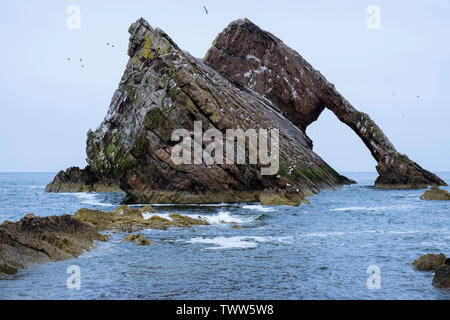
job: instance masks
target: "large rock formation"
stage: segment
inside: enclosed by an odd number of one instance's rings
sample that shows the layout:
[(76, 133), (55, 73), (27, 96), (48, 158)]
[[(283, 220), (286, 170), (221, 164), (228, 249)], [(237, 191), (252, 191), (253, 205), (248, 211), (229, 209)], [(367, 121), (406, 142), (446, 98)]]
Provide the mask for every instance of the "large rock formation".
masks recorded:
[(289, 119), (304, 132), (311, 123), (317, 120), (324, 108), (330, 109), (340, 120), (351, 128), (362, 140), (378, 163), (377, 168), (379, 176), (375, 183), (376, 188), (423, 188), (429, 185), (446, 185), (444, 181), (435, 175), (423, 169), (405, 155), (399, 153), (377, 125), (368, 115), (355, 109), (335, 88), (333, 84), (329, 83), (321, 73), (315, 69), (295, 51), (285, 45), (282, 41), (271, 34), (262, 30), (247, 19), (243, 19), (231, 23), (214, 41), (204, 60), (206, 64), (218, 71), (226, 78), (236, 84), (250, 89), (264, 96), (280, 108), (285, 116)]
[[(131, 35), (128, 52), (130, 58), (118, 89), (114, 94), (107, 116), (98, 129), (88, 133), (87, 148), (89, 171), (100, 181), (120, 181), (120, 188), (126, 192), (130, 202), (151, 203), (207, 203), (257, 201), (261, 192), (271, 190), (280, 194), (288, 194), (289, 201), (302, 202), (305, 196), (326, 189), (334, 189), (349, 181), (336, 172), (311, 150), (309, 140), (304, 133), (283, 116), (277, 106), (253, 91), (235, 86), (200, 60), (183, 51), (160, 29), (153, 29), (145, 20), (141, 19), (131, 25), (129, 31)], [(217, 129), (225, 135), (227, 129), (279, 129), (279, 173), (271, 175), (261, 175), (261, 169), (266, 166), (259, 162), (254, 164), (229, 164), (175, 164), (170, 156), (176, 143), (170, 139), (174, 129), (185, 129), (194, 137), (194, 121), (200, 121), (204, 130), (211, 128)], [(57, 191), (57, 188), (48, 187), (49, 191)], [(208, 142), (203, 140), (202, 147), (207, 146)], [(52, 185), (58, 185), (58, 181), (54, 181)]]
[(79, 256), (85, 250), (89, 250), (92, 246), (95, 240), (104, 241), (108, 240), (107, 236), (101, 234), (93, 227), (76, 219), (72, 216), (53, 216), (41, 218), (30, 214), (23, 218), (18, 222), (13, 222), (5, 221), (0, 226), (0, 276), (7, 274), (12, 274), (23, 268), (40, 263), (68, 259)]

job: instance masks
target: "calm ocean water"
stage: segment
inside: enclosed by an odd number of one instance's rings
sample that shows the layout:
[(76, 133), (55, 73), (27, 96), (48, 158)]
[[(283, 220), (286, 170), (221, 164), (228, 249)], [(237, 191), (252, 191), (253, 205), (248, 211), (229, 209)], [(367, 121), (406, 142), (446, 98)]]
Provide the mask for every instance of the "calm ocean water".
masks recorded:
[[(130, 243), (120, 243), (125, 234), (114, 233), (109, 243), (97, 243), (95, 248), (76, 259), (48, 263), (29, 268), (0, 280), (0, 299), (450, 299), (450, 290), (438, 290), (431, 285), (433, 273), (416, 271), (409, 264), (422, 254), (443, 252), (450, 257), (450, 202), (418, 200), (424, 190), (388, 191), (375, 190), (372, 186), (376, 173), (347, 173), (348, 177), (358, 181), (359, 185), (347, 186), (338, 191), (323, 192), (311, 198), (311, 204), (298, 207), (262, 207), (257, 204), (190, 206), (154, 206), (158, 213), (165, 214), (172, 212), (206, 217), (213, 225), (188, 229), (146, 230), (141, 232), (155, 244), (144, 248)], [(17, 221), (26, 214), (32, 212), (39, 216), (70, 214), (83, 207), (112, 211), (120, 203), (123, 194), (44, 194), (45, 184), (52, 180), (54, 174), (0, 173), (0, 223), (5, 220)], [(70, 290), (66, 287), (67, 269), (71, 265), (78, 265), (81, 271), (81, 290)], [(381, 289), (369, 290), (366, 283), (369, 276), (367, 267), (377, 265), (381, 271)], [(234, 229), (220, 221), (239, 223), (246, 228)], [(450, 172), (439, 175), (450, 184)]]

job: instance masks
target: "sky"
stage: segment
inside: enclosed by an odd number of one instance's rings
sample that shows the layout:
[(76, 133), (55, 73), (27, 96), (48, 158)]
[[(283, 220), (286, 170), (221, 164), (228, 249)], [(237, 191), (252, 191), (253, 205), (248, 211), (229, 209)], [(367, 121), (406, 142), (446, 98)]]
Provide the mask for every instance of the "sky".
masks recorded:
[[(62, 0), (52, 1), (33, 1), (1, 0), (0, 6), (0, 172), (54, 172), (73, 166), (84, 167), (86, 134), (89, 129), (96, 129), (106, 115), (113, 93), (117, 88), (127, 62), (128, 26), (142, 16), (153, 26), (161, 28), (183, 49), (200, 58), (204, 56), (214, 39), (231, 21), (245, 17), (275, 35), (299, 53), (317, 69), (358, 109), (369, 114), (400, 152), (404, 153), (427, 169), (435, 172), (450, 171), (449, 125), (450, 121), (450, 0), (410, 1), (332, 1), (264, 1), (215, 1), (211, 0), (171, 1), (101, 1)], [(306, 131), (314, 142), (314, 151), (338, 171), (375, 171), (376, 162), (356, 135), (327, 110)], [(72, 16), (66, 10), (73, 4), (80, 9), (80, 28), (70, 29), (66, 21)], [(377, 5), (379, 16), (367, 9), (373, 5)]]

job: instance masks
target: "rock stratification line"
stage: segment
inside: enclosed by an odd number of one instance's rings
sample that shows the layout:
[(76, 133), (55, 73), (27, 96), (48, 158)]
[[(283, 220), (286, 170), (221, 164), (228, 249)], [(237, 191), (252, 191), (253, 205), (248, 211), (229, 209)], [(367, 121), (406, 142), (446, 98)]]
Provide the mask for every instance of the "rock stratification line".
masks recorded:
[(359, 136), (378, 163), (377, 168), (379, 176), (374, 184), (379, 188), (423, 188), (429, 185), (447, 185), (444, 181), (432, 173), (422, 168), (403, 154), (399, 153), (377, 125), (368, 115), (355, 109), (320, 72), (315, 69), (295, 51), (288, 47), (278, 38), (260, 28), (247, 19), (243, 19), (231, 23), (214, 41), (204, 60), (206, 64), (213, 68), (233, 83), (250, 89), (264, 96), (280, 108), (284, 115), (304, 132), (311, 123), (317, 120), (324, 108), (331, 110), (339, 120), (347, 125)]

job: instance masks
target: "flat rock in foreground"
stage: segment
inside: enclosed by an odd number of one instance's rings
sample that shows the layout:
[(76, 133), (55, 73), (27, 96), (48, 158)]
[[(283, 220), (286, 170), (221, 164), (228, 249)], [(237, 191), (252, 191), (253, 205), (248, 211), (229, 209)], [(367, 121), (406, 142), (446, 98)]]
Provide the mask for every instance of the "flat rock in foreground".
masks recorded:
[(13, 222), (5, 221), (0, 226), (0, 276), (15, 273), (20, 269), (28, 267), (35, 264), (51, 261), (63, 260), (77, 257), (82, 254), (84, 250), (90, 250), (95, 240), (104, 241), (108, 241), (108, 236), (102, 235), (93, 227), (80, 221), (69, 215), (61, 216), (37, 217), (31, 214), (23, 218), (18, 222)]
[(115, 210), (110, 212), (106, 212), (84, 208), (79, 210), (74, 214), (75, 218), (94, 227), (98, 230), (110, 230), (122, 232), (134, 232), (145, 229), (156, 229), (165, 230), (172, 227), (190, 227), (202, 225), (210, 225), (205, 220), (192, 218), (174, 213), (169, 214), (169, 219), (154, 215), (148, 219), (144, 218), (143, 213), (154, 212), (150, 207), (146, 207), (139, 209), (134, 209), (122, 204)]
[(379, 174), (374, 187), (386, 189), (397, 189), (424, 188), (430, 185), (446, 186), (445, 182), (434, 174), (424, 169), (404, 155), (399, 153), (377, 125), (368, 115), (355, 109), (320, 72), (315, 69), (295, 51), (288, 47), (279, 39), (273, 35), (262, 30), (247, 19), (243, 19), (231, 23), (214, 41), (204, 60), (206, 64), (218, 71), (227, 79), (236, 84), (250, 89), (264, 96), (280, 108), (285, 116), (289, 119), (304, 132), (311, 123), (317, 120), (324, 108), (330, 109), (337, 117), (341, 121), (351, 128), (364, 143), (378, 163), (377, 168)]

